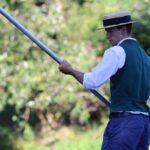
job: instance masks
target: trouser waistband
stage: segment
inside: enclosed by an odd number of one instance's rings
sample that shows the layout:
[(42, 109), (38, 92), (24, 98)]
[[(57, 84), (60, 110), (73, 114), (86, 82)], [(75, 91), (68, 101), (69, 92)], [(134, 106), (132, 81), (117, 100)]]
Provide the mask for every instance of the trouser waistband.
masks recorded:
[(112, 112), (109, 117), (110, 118), (117, 117), (121, 117), (122, 116), (123, 117), (133, 115), (141, 115), (149, 117), (148, 115), (145, 115), (141, 113), (142, 114), (139, 113), (137, 114), (129, 112)]

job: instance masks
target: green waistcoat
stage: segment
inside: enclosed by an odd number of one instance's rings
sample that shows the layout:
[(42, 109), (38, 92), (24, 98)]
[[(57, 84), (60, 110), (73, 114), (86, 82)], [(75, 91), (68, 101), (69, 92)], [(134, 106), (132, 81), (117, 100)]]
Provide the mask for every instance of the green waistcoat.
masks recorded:
[(124, 41), (118, 46), (121, 46), (124, 50), (126, 54), (126, 57), (125, 64), (122, 68), (118, 70), (116, 74), (112, 76), (110, 80), (111, 98), (110, 97), (111, 103), (110, 112), (123, 111), (134, 111), (149, 112), (149, 109), (146, 103), (147, 100), (150, 95), (150, 59), (148, 56), (140, 46), (137, 42), (137, 41), (132, 39), (128, 39)]

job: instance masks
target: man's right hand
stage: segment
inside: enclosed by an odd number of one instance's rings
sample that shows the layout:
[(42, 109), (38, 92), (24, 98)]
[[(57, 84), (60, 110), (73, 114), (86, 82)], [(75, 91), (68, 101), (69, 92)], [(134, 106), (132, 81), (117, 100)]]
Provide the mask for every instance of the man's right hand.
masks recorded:
[(71, 65), (72, 64), (69, 64), (66, 60), (62, 60), (64, 61), (60, 64), (59, 69), (62, 73), (67, 74), (72, 74), (73, 69)]
[(73, 68), (71, 64), (70, 64), (66, 61), (65, 60), (60, 64), (59, 69), (62, 73), (69, 75), (72, 75), (74, 77), (82, 84), (83, 82), (84, 73), (77, 70)]

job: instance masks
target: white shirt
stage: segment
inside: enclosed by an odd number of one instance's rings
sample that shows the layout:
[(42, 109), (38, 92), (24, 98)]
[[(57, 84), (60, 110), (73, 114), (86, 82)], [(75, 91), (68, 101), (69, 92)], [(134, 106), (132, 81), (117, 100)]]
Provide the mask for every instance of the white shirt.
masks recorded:
[(124, 40), (129, 39), (136, 40), (132, 38), (125, 38), (119, 42), (117, 46), (114, 46), (106, 50), (102, 59), (102, 60), (96, 67), (92, 68), (91, 72), (86, 73), (84, 74), (83, 85), (86, 89), (96, 89), (100, 87), (103, 84), (112, 76), (118, 71), (118, 69), (122, 68), (124, 66), (126, 57), (126, 54), (124, 50), (119, 44), (123, 42)]

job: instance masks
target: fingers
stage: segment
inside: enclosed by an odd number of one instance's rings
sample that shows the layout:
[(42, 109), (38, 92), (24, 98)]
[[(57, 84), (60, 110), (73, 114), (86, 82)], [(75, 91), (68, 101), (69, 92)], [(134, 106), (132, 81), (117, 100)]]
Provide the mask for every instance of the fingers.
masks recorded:
[(63, 60), (61, 64), (59, 66), (59, 70), (62, 72), (67, 62), (68, 61)]
[(63, 60), (63, 61), (59, 66), (60, 73), (61, 72), (65, 74), (70, 74), (71, 70), (72, 70), (72, 66), (65, 60)]

